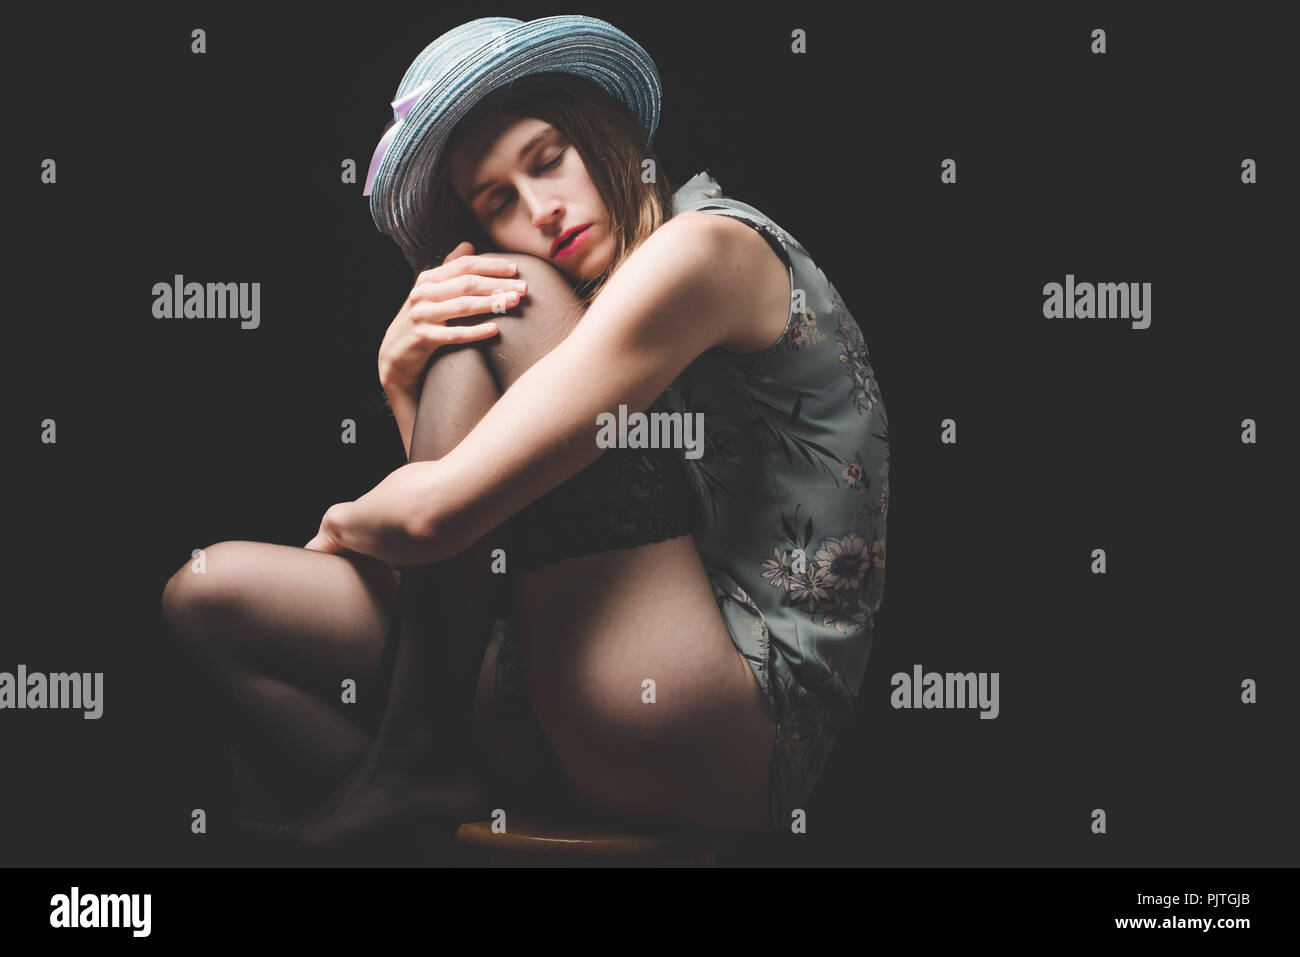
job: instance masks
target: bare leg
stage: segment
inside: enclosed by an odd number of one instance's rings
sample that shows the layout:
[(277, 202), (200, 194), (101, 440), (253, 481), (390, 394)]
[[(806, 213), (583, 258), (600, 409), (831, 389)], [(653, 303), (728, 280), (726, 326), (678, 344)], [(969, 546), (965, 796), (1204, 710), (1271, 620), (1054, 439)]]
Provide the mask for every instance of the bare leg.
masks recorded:
[[(199, 574), (188, 561), (168, 582), (161, 599), (165, 621), (214, 682), (230, 710), (237, 755), (271, 790), (275, 816), (303, 810), (365, 754), (375, 735), (387, 688), (379, 686), (379, 667), (390, 625), (396, 582), (388, 565), (366, 557), (330, 555), (295, 547), (234, 540), (205, 549), (206, 570)], [(507, 314), (493, 317), (503, 331), (491, 341), (441, 349), (427, 371), (412, 439), (410, 461), (438, 459), (460, 442), (510, 384), (543, 352), (558, 343), (576, 318), (571, 291), (557, 271), (543, 261), (520, 255), (520, 275), (531, 284), (523, 302)], [(407, 612), (421, 643), (437, 645), (438, 683), (435, 716), (454, 735), (469, 727), (493, 608), (504, 584), (491, 574), (487, 554), (500, 537), (494, 532), (467, 552), (443, 563), (406, 569)], [(350, 678), (357, 683), (357, 705), (342, 702), (343, 681)]]
[[(367, 746), (373, 717), (384, 690), (373, 683), (389, 623), (387, 605), (393, 591), (384, 566), (289, 546), (231, 540), (205, 548), (201, 573), (189, 562), (173, 575), (163, 591), (162, 608), (167, 624), (214, 683), (228, 705), (241, 758), (274, 789), (278, 802), (292, 809), (357, 760)], [(357, 705), (343, 702), (343, 680), (355, 680)]]
[[(543, 722), (531, 728), (503, 726), (489, 717), (494, 646), (483, 656), (481, 640), (491, 622), (485, 618), (456, 639), (481, 659), (478, 718), (499, 759), (513, 765), (500, 793), (509, 806), (579, 802), (624, 814), (673, 819), (708, 827), (767, 828), (770, 819), (769, 792), (776, 726), (751, 666), (734, 646), (691, 536), (683, 535), (665, 541), (569, 559), (518, 577), (522, 630), (532, 633), (520, 646), (528, 657), (534, 713)], [(515, 254), (530, 291), (519, 309), (495, 318), (502, 333), (434, 359), (435, 373), (448, 377), (435, 393), (427, 382), (415, 428), (417, 435), (430, 419), (447, 420), (441, 390), (486, 392), (489, 376), (504, 390), (565, 337), (579, 318), (569, 286), (550, 263)], [(486, 554), (467, 563), (458, 594), (479, 594), (492, 576)], [(563, 760), (558, 782), (547, 769), (517, 767), (542, 747)], [(640, 693), (644, 677), (655, 676), (664, 697), (647, 710)], [(468, 690), (469, 682), (459, 675), (448, 695)], [(446, 439), (432, 453), (441, 456), (460, 439)]]
[[(509, 553), (509, 523), (489, 534), (468, 551), (443, 563), (405, 570), (411, 614), (416, 620), (446, 616), (447, 599), (426, 606), (423, 596), (450, 595), (460, 604), (456, 637), (439, 648), (440, 693), (450, 704), (445, 720), (476, 731), (472, 762), (491, 780), (497, 794), (541, 800), (541, 789), (557, 785), (558, 763), (548, 763), (549, 746), (534, 715), (511, 722), (496, 719), (492, 705), (497, 645), (485, 646), (494, 617), (507, 613), (512, 601), (512, 581), (491, 572), (491, 549), (502, 546)], [(517, 307), (492, 318), (501, 331), (498, 337), (439, 350), (432, 362), (422, 391), (413, 432), (411, 461), (438, 459), (454, 448), (494, 403), (536, 360), (560, 342), (580, 319), (577, 302), (565, 278), (547, 262), (527, 255), (510, 253), (519, 264), (519, 276), (528, 282), (528, 291)], [(448, 404), (447, 397), (458, 396), (458, 405)]]

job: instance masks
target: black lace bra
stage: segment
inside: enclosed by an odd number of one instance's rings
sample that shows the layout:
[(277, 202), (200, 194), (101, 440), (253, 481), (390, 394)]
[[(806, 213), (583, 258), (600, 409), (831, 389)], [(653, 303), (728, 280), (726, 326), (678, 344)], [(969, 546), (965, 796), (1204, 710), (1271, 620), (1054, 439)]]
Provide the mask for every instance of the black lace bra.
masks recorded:
[(509, 570), (523, 573), (567, 558), (665, 540), (696, 531), (698, 517), (697, 504), (680, 449), (610, 448), (585, 469), (530, 504), (512, 518)]

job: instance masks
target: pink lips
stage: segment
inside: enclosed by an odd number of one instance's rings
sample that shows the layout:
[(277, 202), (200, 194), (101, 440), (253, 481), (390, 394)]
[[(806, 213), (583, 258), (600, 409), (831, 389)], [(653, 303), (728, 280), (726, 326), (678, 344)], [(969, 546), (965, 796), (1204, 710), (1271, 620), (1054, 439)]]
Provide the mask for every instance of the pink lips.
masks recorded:
[(555, 252), (555, 257), (558, 258), (565, 256), (573, 252), (581, 246), (590, 230), (590, 224), (571, 234), (570, 238)]

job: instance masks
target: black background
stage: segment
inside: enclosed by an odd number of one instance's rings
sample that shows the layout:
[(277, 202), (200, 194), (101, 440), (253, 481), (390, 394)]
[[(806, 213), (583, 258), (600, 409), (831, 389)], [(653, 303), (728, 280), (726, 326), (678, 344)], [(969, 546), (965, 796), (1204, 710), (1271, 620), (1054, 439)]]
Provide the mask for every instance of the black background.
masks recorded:
[[(11, 13), (8, 103), (7, 401), (9, 589), (0, 670), (104, 672), (104, 717), (88, 722), (76, 711), (0, 711), (3, 776), (0, 857), (7, 865), (202, 864), (222, 858), (220, 728), (185, 678), (158, 611), (163, 585), (196, 548), (233, 538), (303, 545), (330, 504), (357, 498), (404, 461), (400, 437), (378, 389), (375, 353), (411, 282), (397, 247), (374, 229), (360, 184), (339, 183), (344, 158), (363, 176), (406, 65), (435, 36), (474, 16), (598, 15), (631, 34), (658, 63), (665, 91), (656, 150), (677, 182), (708, 167), (730, 195), (759, 207), (800, 240), (839, 289), (863, 329), (891, 422), (888, 584), (859, 704), (808, 807), (810, 832), (794, 849), (802, 863), (913, 865), (1294, 865), (1295, 625), (1282, 590), (1297, 568), (1292, 548), (1294, 269), (1296, 59), (1292, 39), (1264, 5), (996, 5), (641, 5), (500, 4), (488, 9), (393, 3), (339, 10), (187, 4), (74, 13), (60, 6)], [(1001, 715), (891, 709), (889, 676), (918, 662), (927, 670), (1000, 672)], [(152, 285), (178, 273), (193, 281), (261, 282), (262, 324), (152, 318)], [(1043, 284), (1077, 281), (1152, 283), (1152, 322), (1043, 319)], [(190, 834), (190, 808), (209, 808), (208, 838)], [(358, 420), (358, 445), (337, 441), (342, 418)], [(940, 421), (957, 420), (959, 444), (940, 444)], [(1259, 444), (1240, 443), (1242, 418), (1257, 420)], [(939, 183), (944, 158), (958, 161), (958, 185)], [(791, 29), (807, 30), (808, 54), (790, 53)], [(45, 157), (58, 161), (57, 186), (39, 182)], [(1089, 573), (1095, 547), (1107, 550), (1108, 575)], [(1090, 811), (1105, 808), (1109, 833), (1091, 834)], [(1258, 162), (1258, 185), (1240, 183), (1243, 158)], [(1240, 703), (1246, 677), (1259, 682), (1259, 704)], [(1090, 53), (1093, 28), (1106, 29), (1109, 53)], [(43, 419), (57, 421), (58, 444), (39, 442)], [(207, 54), (190, 53), (193, 28), (207, 30)]]

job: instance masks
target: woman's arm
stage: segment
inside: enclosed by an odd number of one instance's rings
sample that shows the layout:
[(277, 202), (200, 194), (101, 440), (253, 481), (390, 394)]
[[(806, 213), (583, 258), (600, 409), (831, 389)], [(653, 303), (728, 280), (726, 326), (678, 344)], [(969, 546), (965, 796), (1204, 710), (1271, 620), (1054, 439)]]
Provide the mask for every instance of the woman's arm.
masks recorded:
[(419, 391), (406, 386), (390, 383), (381, 383), (400, 433), (405, 455), (409, 459), (411, 443), (418, 405)]
[(619, 267), (570, 335), (528, 369), (504, 394), (455, 449), (438, 461), (408, 463), (356, 501), (333, 506), (321, 527), (344, 548), (378, 557), (394, 564), (425, 564), (455, 556), (533, 501), (590, 465), (604, 450), (596, 446), (597, 415), (626, 405), (628, 413), (644, 411), (699, 354), (736, 336), (755, 317), (764, 284), (755, 280), (756, 269), (773, 265), (767, 245), (752, 229), (737, 230), (722, 218), (690, 210), (662, 225)]

